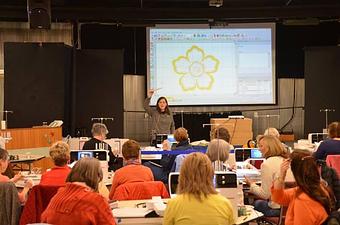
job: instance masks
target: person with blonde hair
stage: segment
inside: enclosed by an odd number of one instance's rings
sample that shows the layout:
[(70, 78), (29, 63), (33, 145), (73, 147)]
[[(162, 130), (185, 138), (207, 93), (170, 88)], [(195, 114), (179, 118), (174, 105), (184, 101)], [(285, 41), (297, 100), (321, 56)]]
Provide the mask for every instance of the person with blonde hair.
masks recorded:
[(316, 159), (320, 159), (325, 160), (328, 154), (329, 155), (336, 155), (340, 154), (340, 123), (338, 122), (332, 122), (328, 127), (328, 135), (330, 139), (328, 140), (323, 141), (319, 146), (317, 150), (314, 154), (314, 156)]
[[(288, 154), (287, 151), (277, 137), (269, 135), (264, 135), (259, 138), (259, 148), (263, 156), (266, 160), (261, 164), (261, 186), (258, 185), (253, 181), (246, 177), (245, 178), (246, 183), (250, 186), (250, 192), (260, 198), (265, 200), (255, 200), (255, 210), (262, 212), (266, 216), (271, 217), (280, 216), (280, 205), (272, 201), (270, 188), (274, 180), (275, 175), (279, 173), (280, 169), (280, 166), (284, 159), (288, 158)], [(295, 181), (290, 170), (287, 179), (290, 181)]]
[(214, 171), (212, 167), (211, 162), (205, 154), (195, 152), (197, 153), (192, 153), (187, 156), (184, 161), (180, 171), (179, 181), (176, 198), (170, 200), (167, 205), (164, 216), (163, 225), (185, 225), (189, 224), (202, 225), (204, 224), (215, 225), (219, 224), (228, 225), (234, 224), (233, 211), (231, 204), (228, 199), (218, 194), (213, 185), (213, 181)]
[(71, 170), (68, 166), (67, 164), (69, 163), (70, 157), (70, 148), (68, 144), (64, 142), (60, 141), (59, 141), (55, 143), (50, 147), (49, 152), (50, 156), (53, 161), (55, 166), (48, 171), (42, 174), (41, 180), (40, 183), (42, 185), (54, 185), (56, 186), (61, 185), (59, 186), (65, 185), (66, 181), (66, 179)]
[(129, 140), (123, 144), (122, 149), (123, 158), (124, 162), (124, 166), (116, 171), (113, 178), (109, 198), (113, 199), (116, 189), (121, 185), (126, 183), (141, 182), (154, 181), (154, 178), (151, 169), (145, 166), (141, 165), (141, 160), (140, 147), (139, 143), (133, 140)]
[[(222, 171), (226, 170), (226, 167), (224, 163), (229, 159), (230, 144), (225, 141), (221, 139), (213, 139), (208, 145), (207, 151), (206, 153), (213, 165), (215, 171)], [(233, 167), (233, 165), (229, 165), (232, 167)]]
[(112, 212), (106, 199), (98, 193), (99, 185), (103, 178), (103, 173), (98, 160), (94, 158), (81, 158), (72, 169), (67, 178), (65, 187), (61, 187), (56, 194), (51, 200), (49, 204), (41, 216), (41, 222), (57, 225), (69, 224), (76, 225), (88, 224), (97, 225), (103, 224), (112, 225), (116, 225)]

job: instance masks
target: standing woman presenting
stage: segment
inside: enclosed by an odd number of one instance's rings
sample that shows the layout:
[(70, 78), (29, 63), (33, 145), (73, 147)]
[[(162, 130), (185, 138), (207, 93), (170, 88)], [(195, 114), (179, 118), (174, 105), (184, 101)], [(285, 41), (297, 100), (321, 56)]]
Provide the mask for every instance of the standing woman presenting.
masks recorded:
[(175, 131), (175, 126), (172, 113), (169, 108), (167, 98), (163, 97), (158, 98), (156, 106), (156, 109), (150, 107), (150, 102), (151, 98), (155, 91), (151, 88), (148, 92), (148, 97), (145, 99), (144, 104), (144, 108), (147, 113), (151, 118), (152, 119), (151, 130), (151, 142), (155, 142), (156, 134), (171, 134)]

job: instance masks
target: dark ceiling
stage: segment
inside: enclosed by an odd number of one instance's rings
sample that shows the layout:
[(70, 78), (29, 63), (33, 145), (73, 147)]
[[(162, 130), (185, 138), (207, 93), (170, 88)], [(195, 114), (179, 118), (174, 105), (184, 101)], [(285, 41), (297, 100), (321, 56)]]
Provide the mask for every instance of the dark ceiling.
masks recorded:
[[(224, 0), (222, 7), (209, 7), (208, 0), (51, 0), (52, 16), (52, 21), (69, 21), (92, 22), (115, 22), (135, 24), (174, 23), (174, 22), (185, 23), (198, 23), (210, 21), (241, 22), (268, 21), (280, 22), (289, 19), (301, 19), (307, 22), (312, 18), (322, 21), (332, 21), (339, 20), (340, 16), (340, 0)], [(26, 0), (1, 0), (0, 7), (0, 20), (5, 21), (9, 21), (18, 20), (27, 21), (27, 4)]]

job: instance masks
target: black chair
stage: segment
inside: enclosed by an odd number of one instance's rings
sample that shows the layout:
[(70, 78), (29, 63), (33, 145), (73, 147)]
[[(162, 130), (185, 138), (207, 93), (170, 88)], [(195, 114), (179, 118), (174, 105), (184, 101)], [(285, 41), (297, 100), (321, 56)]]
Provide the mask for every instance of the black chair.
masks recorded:
[(0, 182), (0, 224), (13, 225), (17, 225), (19, 222), (21, 210), (21, 205), (19, 200), (17, 188), (13, 182)]

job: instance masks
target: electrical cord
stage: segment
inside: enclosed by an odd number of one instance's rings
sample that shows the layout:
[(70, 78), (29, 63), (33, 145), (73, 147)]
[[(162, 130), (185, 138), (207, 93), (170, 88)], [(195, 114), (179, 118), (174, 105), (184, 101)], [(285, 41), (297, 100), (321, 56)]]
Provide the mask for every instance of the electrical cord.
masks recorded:
[(294, 83), (293, 81), (293, 101), (292, 110), (292, 114), (290, 118), (279, 130), (282, 132), (293, 119), (295, 116), (295, 112), (296, 96), (296, 79), (293, 79)]

